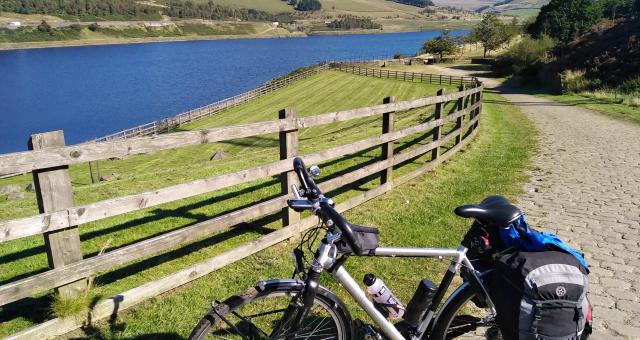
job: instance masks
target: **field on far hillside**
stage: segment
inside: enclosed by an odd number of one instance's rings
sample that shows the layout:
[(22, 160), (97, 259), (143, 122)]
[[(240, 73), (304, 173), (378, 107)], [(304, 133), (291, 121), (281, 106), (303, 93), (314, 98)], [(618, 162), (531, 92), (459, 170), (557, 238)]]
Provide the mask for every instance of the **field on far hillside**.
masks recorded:
[[(383, 17), (400, 15), (404, 17), (416, 14), (421, 9), (417, 7), (408, 5), (400, 4), (392, 1), (382, 0), (321, 0), (323, 13), (349, 13), (353, 15), (376, 17)], [(253, 8), (266, 11), (273, 13), (286, 12), (293, 12), (293, 7), (286, 4), (286, 1), (276, 0), (263, 0), (259, 1), (249, 0), (218, 0), (219, 4), (241, 8)], [(208, 0), (197, 0), (196, 1), (205, 2)]]
[[(538, 14), (541, 7), (549, 2), (549, 0), (512, 0), (508, 2), (501, 0), (435, 0), (434, 3), (439, 6), (446, 6), (459, 7), (470, 10), (476, 10), (480, 9), (497, 11), (496, 12), (503, 15), (520, 17), (524, 18), (534, 16)], [(497, 6), (495, 5), (500, 3), (504, 4)]]

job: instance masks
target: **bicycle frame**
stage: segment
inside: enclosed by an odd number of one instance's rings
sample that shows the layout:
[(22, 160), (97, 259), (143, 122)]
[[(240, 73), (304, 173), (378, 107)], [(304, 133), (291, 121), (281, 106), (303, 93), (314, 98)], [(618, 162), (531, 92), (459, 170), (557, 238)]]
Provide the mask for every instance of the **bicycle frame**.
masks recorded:
[[(481, 291), (489, 307), (495, 312), (495, 308), (474, 269), (466, 254), (467, 249), (462, 246), (457, 249), (411, 248), (389, 247), (378, 247), (369, 255), (384, 257), (404, 257), (453, 258), (452, 262), (438, 287), (431, 304), (428, 308), (421, 322), (413, 339), (420, 339), (431, 325), (436, 311), (447, 291), (455, 275), (462, 266), (461, 274), (473, 287)], [(328, 270), (337, 282), (341, 284), (349, 294), (370, 317), (388, 338), (395, 340), (405, 339), (392, 323), (385, 318), (376, 308), (359, 285), (343, 266), (343, 262), (336, 262), (336, 246), (331, 242), (322, 242), (319, 248), (315, 260), (317, 264)]]

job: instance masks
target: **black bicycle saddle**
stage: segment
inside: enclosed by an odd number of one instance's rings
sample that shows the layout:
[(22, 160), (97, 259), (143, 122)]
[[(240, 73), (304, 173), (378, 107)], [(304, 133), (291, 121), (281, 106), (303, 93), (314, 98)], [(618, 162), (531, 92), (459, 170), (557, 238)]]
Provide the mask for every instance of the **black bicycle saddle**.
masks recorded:
[(480, 204), (472, 205), (464, 205), (456, 208), (454, 211), (457, 215), (466, 218), (474, 218), (483, 224), (505, 227), (510, 225), (523, 215), (522, 214), (521, 210), (517, 207), (511, 204), (508, 199), (502, 196), (489, 196), (483, 200)]

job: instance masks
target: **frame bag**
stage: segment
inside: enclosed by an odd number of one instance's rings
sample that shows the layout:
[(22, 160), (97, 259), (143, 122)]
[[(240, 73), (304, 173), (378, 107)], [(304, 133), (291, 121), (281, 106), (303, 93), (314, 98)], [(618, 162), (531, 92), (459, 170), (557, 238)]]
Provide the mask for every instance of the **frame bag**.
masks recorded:
[(505, 340), (517, 339), (524, 340), (565, 340), (584, 339), (588, 336), (591, 313), (590, 306), (586, 296), (588, 287), (587, 270), (574, 255), (558, 251), (531, 252), (520, 251), (500, 256), (495, 263), (495, 270), (491, 278), (491, 297), (497, 311), (497, 321)]

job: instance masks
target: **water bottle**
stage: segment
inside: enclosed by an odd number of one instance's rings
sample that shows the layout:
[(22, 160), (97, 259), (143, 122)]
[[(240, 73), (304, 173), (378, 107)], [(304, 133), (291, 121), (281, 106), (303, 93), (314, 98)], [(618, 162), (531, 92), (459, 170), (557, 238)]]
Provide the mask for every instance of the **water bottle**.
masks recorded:
[(381, 279), (376, 278), (375, 275), (369, 273), (365, 275), (363, 281), (366, 287), (366, 291), (372, 298), (374, 304), (380, 312), (387, 317), (396, 320), (401, 318), (405, 312), (405, 308), (402, 304), (393, 294)]

